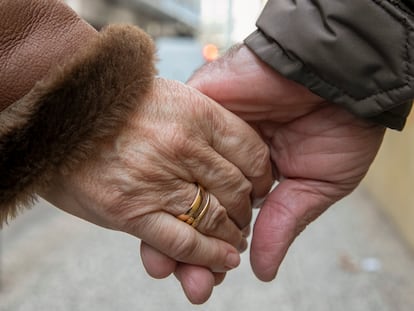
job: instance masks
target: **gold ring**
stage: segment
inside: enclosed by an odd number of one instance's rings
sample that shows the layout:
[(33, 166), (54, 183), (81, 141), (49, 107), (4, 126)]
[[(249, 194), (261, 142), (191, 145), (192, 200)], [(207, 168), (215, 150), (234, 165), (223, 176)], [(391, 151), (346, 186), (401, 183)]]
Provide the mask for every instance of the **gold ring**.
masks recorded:
[(190, 209), (184, 214), (177, 216), (178, 219), (185, 222), (195, 228), (196, 228), (201, 220), (207, 212), (210, 206), (210, 195), (204, 188), (197, 184), (198, 190), (197, 188), (197, 193), (195, 198), (190, 206)]

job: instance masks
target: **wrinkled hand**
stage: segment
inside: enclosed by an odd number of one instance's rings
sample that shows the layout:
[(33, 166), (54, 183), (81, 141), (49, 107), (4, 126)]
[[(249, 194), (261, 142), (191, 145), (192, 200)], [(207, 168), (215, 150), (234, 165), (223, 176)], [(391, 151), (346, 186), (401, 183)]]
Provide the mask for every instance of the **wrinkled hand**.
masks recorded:
[[(280, 182), (267, 198), (260, 211), (254, 227), (251, 249), (251, 265), (258, 278), (264, 281), (269, 281), (273, 279), (290, 245), (303, 229), (331, 205), (355, 189), (368, 170), (380, 146), (384, 132), (384, 128), (357, 118), (340, 107), (326, 102), (300, 85), (282, 77), (261, 61), (243, 45), (232, 50), (219, 60), (204, 66), (190, 79), (189, 84), (215, 100), (250, 123), (259, 132), (270, 147), (274, 174)], [(190, 273), (196, 278), (207, 278), (208, 272), (203, 268), (183, 264), (176, 275), (181, 282), (184, 274), (188, 279)], [(164, 257), (159, 253), (154, 253), (147, 260)]]
[[(222, 273), (239, 265), (239, 251), (246, 248), (245, 236), (242, 230), (249, 225), (251, 218), (250, 196), (263, 196), (269, 191), (272, 181), (268, 148), (253, 129), (241, 120), (196, 90), (177, 82), (157, 79), (152, 92), (145, 101), (139, 105), (118, 136), (104, 142), (98, 155), (86, 163), (77, 171), (67, 176), (57, 176), (53, 187), (42, 195), (53, 204), (70, 213), (101, 226), (126, 232), (140, 238), (155, 250), (169, 256), (167, 266), (157, 266), (158, 261), (145, 262), (147, 269), (156, 266), (161, 269), (151, 275), (161, 277), (167, 271), (175, 270), (176, 261), (207, 267), (211, 271)], [(211, 193), (211, 207), (196, 229), (178, 220), (176, 216), (186, 212), (196, 193), (196, 181)]]

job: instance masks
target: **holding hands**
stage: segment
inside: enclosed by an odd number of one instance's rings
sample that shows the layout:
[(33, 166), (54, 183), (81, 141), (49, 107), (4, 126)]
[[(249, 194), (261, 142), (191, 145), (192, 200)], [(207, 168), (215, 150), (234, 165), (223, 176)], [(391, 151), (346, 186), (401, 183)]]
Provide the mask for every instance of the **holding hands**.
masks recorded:
[[(251, 197), (262, 197), (267, 194), (272, 184), (271, 167), (268, 148), (256, 132), (243, 121), (194, 89), (178, 82), (156, 79), (152, 90), (133, 113), (118, 135), (103, 142), (99, 153), (93, 158), (84, 163), (74, 174), (56, 176), (52, 186), (43, 196), (49, 201), (65, 211), (101, 226), (130, 233), (153, 247), (153, 251), (167, 255), (168, 260), (157, 259), (144, 261), (146, 267), (154, 277), (164, 277), (176, 269), (180, 271), (177, 262), (202, 266), (215, 273), (218, 281), (223, 273), (239, 265), (239, 252), (247, 248), (246, 236), (252, 216)], [(206, 207), (206, 214), (200, 220), (196, 229), (176, 217), (187, 212), (198, 191), (196, 184), (200, 185), (209, 193), (209, 202), (200, 202)], [(152, 254), (144, 251), (143, 256)]]
[[(252, 215), (251, 202), (265, 198), (254, 227), (250, 255), (252, 269), (260, 280), (269, 281), (273, 279), (290, 245), (303, 229), (335, 202), (354, 190), (367, 172), (381, 144), (385, 127), (355, 116), (360, 115), (390, 127), (402, 129), (413, 98), (412, 66), (406, 35), (410, 33), (408, 8), (390, 4), (392, 8), (406, 17), (396, 18), (392, 28), (382, 5), (354, 0), (345, 11), (343, 6), (324, 1), (303, 1), (294, 4), (270, 0), (258, 23), (258, 29), (249, 39), (263, 58), (287, 76), (295, 78), (300, 70), (307, 83), (325, 97), (347, 105), (355, 115), (332, 103), (327, 102), (299, 84), (285, 78), (263, 62), (244, 45), (234, 48), (221, 58), (204, 66), (194, 74), (187, 85), (154, 77), (154, 47), (151, 39), (140, 30), (130, 26), (109, 27), (98, 33), (60, 0), (1, 1), (3, 39), (0, 43), (3, 85), (0, 91), (0, 149), (2, 170), (0, 220), (4, 221), (12, 217), (38, 193), (61, 209), (103, 227), (126, 232), (141, 239), (141, 257), (147, 271), (152, 277), (163, 278), (174, 272), (191, 303), (201, 303), (207, 300), (214, 286), (223, 280), (226, 272), (238, 266), (240, 261), (239, 253), (246, 249)], [(354, 12), (365, 11), (378, 27), (369, 28)], [(350, 62), (349, 71), (338, 75), (337, 59)], [(307, 28), (303, 33), (302, 17), (308, 17)], [(308, 70), (319, 65), (325, 69), (319, 72)], [(274, 180), (280, 183), (269, 193)], [(406, 54), (394, 47), (406, 47)], [(386, 33), (377, 33), (376, 29), (386, 29)], [(274, 25), (275, 19), (286, 28)], [(334, 88), (335, 84), (342, 85), (344, 89)], [(351, 21), (355, 22), (338, 23), (330, 21)], [(317, 80), (308, 81), (309, 75)]]
[[(260, 211), (254, 227), (250, 254), (252, 269), (260, 280), (269, 281), (273, 279), (291, 243), (307, 226), (331, 205), (354, 190), (365, 175), (379, 148), (384, 134), (384, 127), (370, 123), (356, 117), (338, 106), (326, 102), (295, 82), (286, 79), (272, 70), (244, 46), (240, 46), (228, 52), (223, 58), (201, 67), (188, 83), (210, 97), (251, 124), (259, 133), (270, 149), (273, 172), (279, 182), (276, 188), (269, 194)], [(210, 276), (205, 268), (181, 264), (176, 274), (192, 302), (207, 300), (212, 288), (208, 287)], [(143, 256), (144, 262), (161, 261), (164, 256), (157, 252), (150, 252), (144, 248), (144, 252), (152, 254)], [(187, 280), (190, 274), (199, 281), (197, 287), (191, 286)], [(204, 291), (201, 291), (200, 284), (205, 284)]]
[[(252, 243), (251, 258), (253, 269), (258, 277), (266, 282), (273, 279), (282, 260), (289, 246), (302, 230), (332, 204), (353, 191), (365, 175), (381, 144), (385, 128), (356, 117), (335, 104), (325, 102), (302, 86), (284, 78), (269, 68), (262, 62), (245, 46), (240, 46), (226, 55), (223, 59), (208, 65), (198, 71), (189, 83), (250, 123), (256, 128), (270, 148), (273, 170), (280, 183), (269, 196), (261, 209), (255, 226)], [(254, 81), (258, 88), (248, 86)]]

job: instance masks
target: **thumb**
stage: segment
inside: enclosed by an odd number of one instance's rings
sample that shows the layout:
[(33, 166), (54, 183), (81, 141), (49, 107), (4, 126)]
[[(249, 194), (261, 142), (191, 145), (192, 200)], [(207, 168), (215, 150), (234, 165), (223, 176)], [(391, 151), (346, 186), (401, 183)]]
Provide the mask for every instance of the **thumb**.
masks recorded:
[(315, 219), (333, 203), (333, 200), (324, 195), (321, 187), (332, 187), (332, 185), (308, 180), (298, 180), (286, 179), (279, 184), (268, 197), (260, 211), (255, 223), (252, 240), (250, 255), (250, 259), (253, 271), (260, 280), (265, 281), (270, 281), (274, 279), (281, 263), (294, 239), (305, 229), (305, 227)]

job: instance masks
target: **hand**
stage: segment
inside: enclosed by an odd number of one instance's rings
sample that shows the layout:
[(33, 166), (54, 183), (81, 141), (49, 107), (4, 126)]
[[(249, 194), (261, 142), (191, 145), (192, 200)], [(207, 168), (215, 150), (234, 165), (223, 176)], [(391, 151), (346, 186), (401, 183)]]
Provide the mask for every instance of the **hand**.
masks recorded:
[[(300, 232), (332, 204), (355, 189), (366, 173), (378, 150), (384, 134), (384, 128), (357, 118), (338, 106), (326, 102), (300, 85), (283, 77), (262, 62), (246, 46), (239, 46), (217, 61), (204, 66), (190, 79), (189, 84), (215, 100), (247, 121), (256, 128), (270, 147), (273, 169), (280, 183), (268, 197), (260, 211), (254, 229), (251, 250), (251, 262), (253, 270), (260, 280), (269, 281), (273, 279), (291, 243)], [(188, 279), (190, 273), (197, 277), (208, 272), (199, 267), (195, 273), (195, 268), (182, 265), (177, 276), (181, 281), (184, 274)], [(147, 260), (162, 255), (157, 253)], [(186, 273), (181, 272), (187, 269)]]
[[(384, 134), (384, 128), (353, 116), (342, 108), (326, 102), (300, 85), (284, 78), (261, 61), (245, 46), (240, 46), (219, 61), (202, 68), (191, 80), (189, 84), (197, 88), (246, 120), (250, 121), (259, 131), (271, 148), (271, 155), (273, 166), (280, 183), (267, 199), (259, 214), (254, 230), (251, 251), (251, 261), (254, 272), (262, 280), (268, 281), (274, 278), (278, 268), (289, 246), (297, 235), (312, 221), (331, 205), (354, 190), (365, 175), (379, 148)], [(250, 87), (253, 80), (256, 87)]]
[[(63, 210), (101, 226), (126, 232), (138, 237), (158, 251), (167, 255), (172, 259), (166, 269), (175, 268), (176, 261), (207, 267), (212, 271), (222, 273), (239, 265), (239, 251), (247, 247), (242, 229), (250, 224), (251, 218), (250, 196), (264, 196), (269, 190), (272, 181), (268, 149), (256, 132), (241, 120), (203, 95), (181, 83), (157, 79), (152, 92), (145, 102), (140, 104), (118, 136), (103, 143), (95, 158), (85, 162), (78, 171), (66, 176), (56, 176), (53, 187), (41, 195)], [(207, 214), (196, 229), (179, 220), (175, 216), (186, 212), (196, 193), (196, 181), (211, 193), (211, 206)]]

